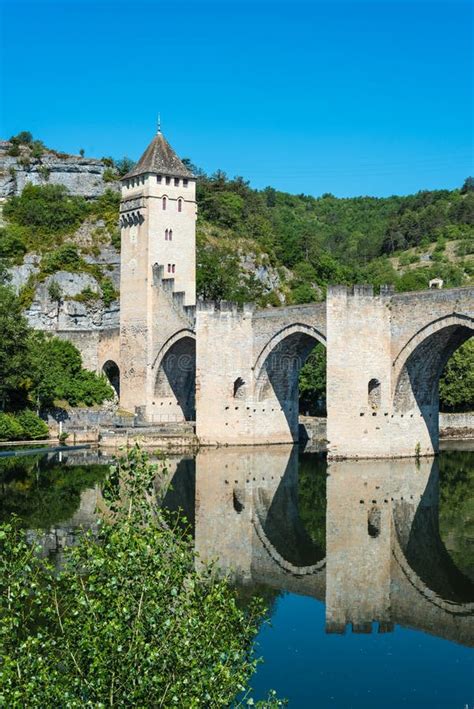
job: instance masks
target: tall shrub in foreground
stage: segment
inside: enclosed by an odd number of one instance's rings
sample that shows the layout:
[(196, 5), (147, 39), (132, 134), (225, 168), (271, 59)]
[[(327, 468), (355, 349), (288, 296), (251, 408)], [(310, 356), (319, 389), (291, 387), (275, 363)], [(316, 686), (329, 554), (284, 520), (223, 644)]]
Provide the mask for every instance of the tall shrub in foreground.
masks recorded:
[[(65, 568), (58, 574), (25, 542), (22, 531), (14, 524), (0, 526), (0, 640), (3, 648), (0, 669), (0, 705), (15, 707), (59, 706), (64, 707), (106, 706), (129, 707), (228, 707), (244, 690), (256, 664), (251, 645), (262, 616), (262, 608), (253, 605), (244, 611), (237, 606), (235, 596), (225, 581), (218, 579), (212, 568), (197, 567), (190, 540), (177, 524), (152, 504), (153, 481), (156, 471), (137, 447), (113, 466), (104, 495), (109, 505), (107, 520), (102, 522), (98, 538), (86, 533), (75, 548), (69, 549)], [(274, 698), (263, 706), (279, 706)]]

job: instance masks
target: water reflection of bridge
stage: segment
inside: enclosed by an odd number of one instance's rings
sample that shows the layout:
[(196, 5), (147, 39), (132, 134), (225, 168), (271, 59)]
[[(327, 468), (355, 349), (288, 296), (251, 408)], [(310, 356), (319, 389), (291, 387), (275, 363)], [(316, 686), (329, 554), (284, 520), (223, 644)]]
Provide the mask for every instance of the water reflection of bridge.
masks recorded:
[(474, 586), (454, 565), (441, 540), (438, 525), (438, 462), (430, 460), (354, 461), (332, 462), (327, 470), (326, 551), (311, 540), (301, 522), (298, 504), (298, 459), (295, 449), (280, 447), (276, 449), (210, 449), (199, 452), (196, 463), (196, 500), (195, 529), (196, 549), (201, 560), (215, 559), (244, 584), (267, 584), (274, 588), (315, 597), (326, 602), (326, 627), (328, 632), (343, 632), (350, 623), (354, 632), (371, 632), (376, 622), (379, 633), (389, 631), (397, 623), (468, 645), (474, 644)]
[[(275, 446), (265, 449), (261, 447), (202, 449), (194, 461), (190, 456), (170, 458), (165, 483), (165, 504), (172, 509), (182, 508), (193, 530), (199, 561), (217, 560), (221, 569), (249, 588), (263, 584), (274, 589), (310, 596), (326, 602), (326, 628), (328, 632), (344, 632), (348, 624), (356, 632), (387, 631), (399, 624), (467, 645), (474, 645), (474, 585), (457, 569), (442, 542), (439, 531), (439, 477), (437, 460), (411, 459), (330, 462), (327, 470), (325, 515), (323, 494), (309, 502), (314, 506), (321, 505), (317, 529), (308, 533), (308, 519), (303, 524), (297, 448)], [(43, 540), (45, 552), (60, 552), (65, 544), (74, 543), (74, 527), (94, 525), (96, 499), (99, 494), (97, 489), (82, 492), (81, 504), (73, 519), (50, 530)], [(313, 469), (306, 472), (306, 481), (326, 473)]]

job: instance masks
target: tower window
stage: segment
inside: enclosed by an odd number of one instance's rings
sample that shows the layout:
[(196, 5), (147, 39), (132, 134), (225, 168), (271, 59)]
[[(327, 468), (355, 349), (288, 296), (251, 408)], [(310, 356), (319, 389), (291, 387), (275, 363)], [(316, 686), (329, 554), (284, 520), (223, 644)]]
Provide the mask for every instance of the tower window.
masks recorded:
[(173, 233), (172, 229), (169, 229), (168, 232), (168, 240), (171, 241), (173, 237)]
[(162, 181), (162, 177), (161, 175), (157, 175), (156, 177), (157, 183), (161, 183)]
[(169, 238), (169, 231), (167, 228), (165, 231), (165, 240), (168, 240)]
[(175, 264), (172, 264), (172, 272), (174, 275), (175, 271)]
[(171, 273), (171, 265), (172, 264), (168, 263), (167, 268), (168, 273)]
[(167, 268), (167, 272), (170, 273), (175, 273), (175, 264), (172, 264), (168, 263)]
[(188, 185), (188, 181), (187, 179), (183, 179), (183, 187), (187, 187)]
[(174, 178), (174, 184), (175, 186), (179, 186), (179, 178)]
[(162, 209), (165, 210), (166, 210), (167, 206), (167, 199), (168, 198), (164, 197), (162, 199)]
[(182, 210), (182, 199), (178, 199), (178, 212), (181, 212)]
[(171, 178), (170, 177), (166, 177), (165, 180), (167, 185), (169, 185), (171, 181)]

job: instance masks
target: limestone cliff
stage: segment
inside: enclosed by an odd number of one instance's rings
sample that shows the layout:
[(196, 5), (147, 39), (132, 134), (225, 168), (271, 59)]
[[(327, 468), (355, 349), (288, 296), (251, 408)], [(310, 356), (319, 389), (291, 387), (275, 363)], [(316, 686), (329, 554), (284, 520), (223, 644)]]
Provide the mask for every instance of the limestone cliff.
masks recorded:
[(27, 183), (38, 184), (59, 184), (65, 186), (71, 194), (91, 198), (99, 197), (106, 189), (120, 190), (120, 184), (114, 181), (104, 181), (104, 172), (107, 179), (107, 166), (102, 160), (70, 155), (51, 150), (45, 149), (40, 157), (33, 157), (28, 147), (21, 146), (18, 156), (9, 155), (12, 145), (10, 141), (0, 141), (0, 199), (19, 194)]

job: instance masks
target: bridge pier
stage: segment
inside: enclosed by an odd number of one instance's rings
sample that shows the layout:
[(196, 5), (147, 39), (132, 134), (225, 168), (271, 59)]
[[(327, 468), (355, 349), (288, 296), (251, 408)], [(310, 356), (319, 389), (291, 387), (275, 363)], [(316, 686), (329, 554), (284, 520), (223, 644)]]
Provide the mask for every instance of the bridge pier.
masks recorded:
[(396, 294), (384, 286), (377, 297), (370, 286), (356, 286), (352, 289), (338, 286), (329, 289), (327, 300), (327, 431), (329, 458), (368, 458), (433, 456), (439, 449), (439, 379), (448, 360), (455, 350), (474, 333), (472, 289)]

